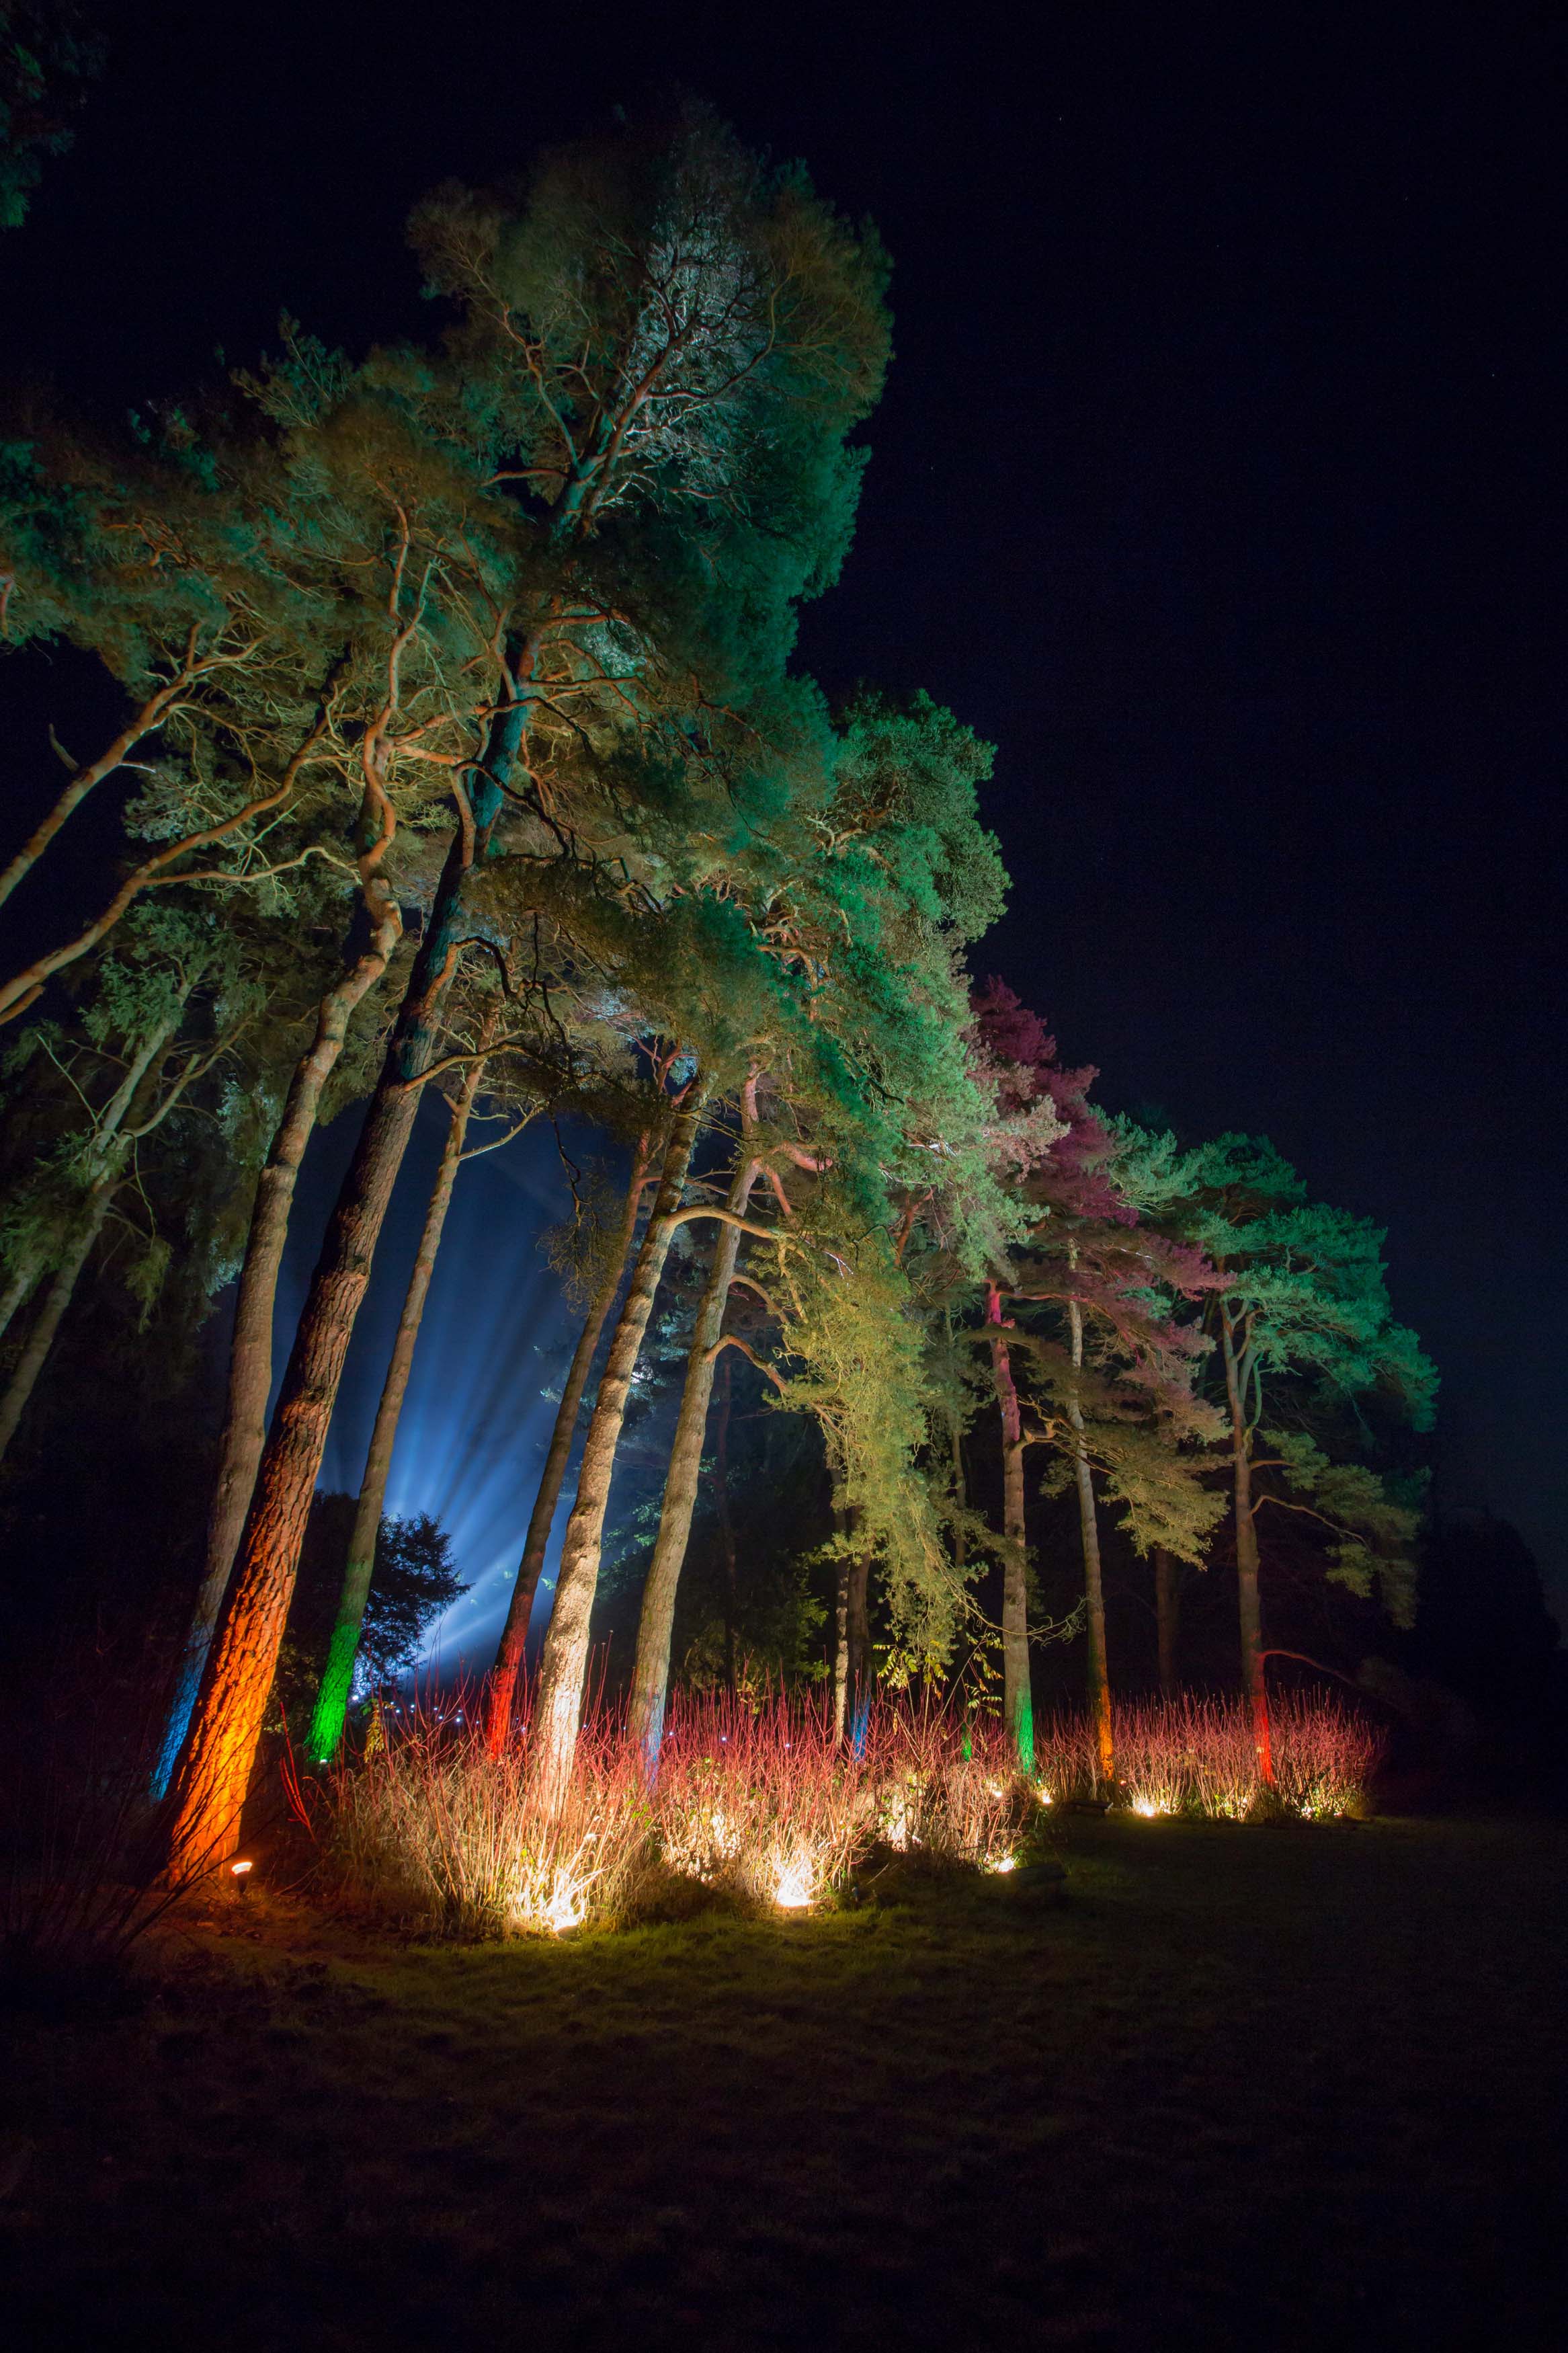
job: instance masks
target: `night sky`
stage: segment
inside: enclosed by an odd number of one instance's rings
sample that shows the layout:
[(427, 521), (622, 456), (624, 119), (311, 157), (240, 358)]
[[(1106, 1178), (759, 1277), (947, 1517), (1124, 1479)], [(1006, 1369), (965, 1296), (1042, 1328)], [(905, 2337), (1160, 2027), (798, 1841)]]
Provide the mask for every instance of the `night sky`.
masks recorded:
[[(1316, 1194), (1386, 1223), (1394, 1298), (1443, 1370), (1436, 1493), (1516, 1519), (1568, 1605), (1563, 1187), (1564, 240), (1568, 165), (1568, 19), (1548, 8), (960, 8), (923, 31), (907, 8), (531, 10), (458, 1), (408, 16), (331, 0), (231, 12), (102, 0), (114, 52), (69, 156), (51, 166), (26, 228), (0, 237), (0, 369), (45, 376), (110, 416), (257, 354), (283, 306), (347, 346), (433, 327), (400, 237), (408, 205), (445, 174), (482, 181), (673, 77), (713, 100), (752, 143), (805, 157), (826, 195), (879, 223), (895, 261), (896, 353), (848, 573), (804, 625), (802, 659), (827, 686), (925, 687), (999, 745), (990, 811), (1016, 880), (1011, 914), (978, 955), (1052, 1018), (1068, 1058), (1100, 1065), (1102, 1099), (1197, 1137), (1233, 1126), (1272, 1134)], [(393, 1481), (391, 1505), (443, 1515), (476, 1591), (447, 1639), (479, 1634), (516, 1557), (563, 1340), (533, 1231), (561, 1209), (552, 1148), (529, 1143), (471, 1171), (454, 1211)], [(380, 1367), (367, 1327), (325, 1468), (331, 1484), (356, 1485)], [(323, 1142), (290, 1251), (296, 1308), (348, 1135), (343, 1122)], [(479, 1282), (475, 1221), (511, 1199), (517, 1215), (514, 1283), (501, 1298)], [(393, 1224), (370, 1310), (389, 1334), (419, 1210), (411, 1189)], [(6, 765), (49, 782), (47, 755), (12, 740)]]

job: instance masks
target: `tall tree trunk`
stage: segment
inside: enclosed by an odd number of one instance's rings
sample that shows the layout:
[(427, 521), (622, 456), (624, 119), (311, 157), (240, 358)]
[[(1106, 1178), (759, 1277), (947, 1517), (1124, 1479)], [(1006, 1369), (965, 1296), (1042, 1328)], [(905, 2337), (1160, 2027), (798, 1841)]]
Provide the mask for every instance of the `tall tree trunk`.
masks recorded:
[(0, 1461), (5, 1458), (49, 1355), (83, 1268), (100, 1234), (119, 1183), (118, 1176), (105, 1176), (94, 1186), (65, 1253), (56, 1270), (37, 1315), (0, 1402)]
[(591, 1304), (579, 1336), (563, 1391), (496, 1659), (485, 1693), (485, 1741), (491, 1756), (500, 1755), (510, 1731), (516, 1684), (525, 1650), (531, 1615), (576, 1429), (581, 1406), (601, 1334), (618, 1293), (636, 1230), (640, 1198), (651, 1158), (651, 1138), (645, 1134), (636, 1147), (614, 1261)]
[[(720, 1225), (709, 1273), (698, 1307), (654, 1550), (642, 1595), (631, 1704), (631, 1727), (650, 1770), (657, 1766), (667, 1700), (674, 1612), (679, 1581), (688, 1546), (700, 1474), (702, 1447), (715, 1371), (715, 1357), (742, 1236), (736, 1225)], [(753, 1123), (745, 1113), (740, 1155), (725, 1205), (735, 1217), (744, 1218), (758, 1172), (744, 1133)]]
[[(963, 1456), (963, 1429), (959, 1415), (951, 1410), (947, 1416), (954, 1502), (959, 1514), (966, 1513), (968, 1505), (967, 1488)], [(954, 1565), (961, 1571), (965, 1567), (967, 1557), (967, 1527), (961, 1516), (955, 1524), (953, 1541)]]
[(17, 1262), (0, 1294), (0, 1340), (4, 1337), (15, 1317), (21, 1312), (43, 1271), (43, 1254), (35, 1249)]
[(320, 1000), (313, 1041), (297, 1064), (257, 1190), (237, 1299), (218, 1465), (207, 1529), (203, 1578), (183, 1651), (152, 1786), (154, 1801), (163, 1799), (181, 1752), (244, 1527), (266, 1435), (266, 1415), (272, 1377), (272, 1342), (277, 1288), (300, 1167), (316, 1124), (322, 1093), (342, 1052), (351, 1018), (372, 987), (381, 978), (399, 939), (402, 924), (395, 903), (378, 912), (370, 946)]
[(373, 1254), (417, 1111), (420, 1079), (434, 1060), (438, 1016), (462, 949), (467, 880), (484, 854), (521, 740), (523, 704), (512, 701), (491, 721), (484, 765), (473, 770), (470, 805), (451, 845), (377, 1086), (324, 1240), (261, 1461), (236, 1577), (195, 1710), (171, 1826), (171, 1870), (177, 1878), (211, 1869), (233, 1852), (290, 1601), (301, 1546), (350, 1340), (369, 1281)]
[(834, 1679), (836, 1738), (842, 1745), (847, 1728), (849, 1682), (849, 1589), (850, 1564), (847, 1555), (838, 1557), (837, 1567), (835, 1615), (835, 1665)]
[(718, 1368), (718, 1411), (715, 1434), (715, 1495), (723, 1576), (726, 1694), (733, 1701), (737, 1688), (737, 1648), (738, 1588), (736, 1550), (729, 1493), (728, 1440), (732, 1399), (731, 1359), (726, 1353)]
[[(1084, 1440), (1084, 1419), (1076, 1396), (1069, 1405), (1069, 1418), (1076, 1434), (1075, 1470), (1085, 1570), (1088, 1689), (1101, 1779), (1108, 1783), (1114, 1781), (1114, 1755), (1100, 1552), (1092, 1472)], [(1081, 1369), (1083, 1359), (1083, 1326), (1080, 1304), (1069, 1299), (1068, 1306), (1072, 1364)]]
[(871, 1698), (872, 1663), (868, 1615), (869, 1556), (863, 1551), (851, 1560), (846, 1582), (846, 1625), (849, 1722), (852, 1742), (858, 1755), (863, 1752)]
[[(481, 1059), (471, 1063), (450, 1109), (449, 1127), (427, 1208), (372, 1433), (328, 1655), (307, 1738), (307, 1757), (314, 1764), (331, 1763), (341, 1742), (371, 1582), (396, 1437), (419, 1333), (469, 1120), (485, 1066)], [(484, 1044), (494, 1029), (492, 1016), (478, 1041)]]
[(1179, 1569), (1173, 1556), (1165, 1546), (1156, 1546), (1153, 1553), (1160, 1685), (1163, 1698), (1170, 1703), (1176, 1698), (1179, 1687), (1176, 1655), (1180, 1609)]
[(1234, 1519), (1238, 1583), (1238, 1614), (1244, 1689), (1252, 1716), (1255, 1751), (1261, 1782), (1271, 1788), (1275, 1782), (1260, 1619), (1259, 1558), (1251, 1489), (1251, 1467), (1241, 1378), (1232, 1327), (1221, 1303), (1220, 1328), (1232, 1432)]
[(1002, 1336), (1001, 1292), (992, 1284), (987, 1296), (987, 1322), (997, 1329), (991, 1344), (994, 1380), (1002, 1421), (1004, 1491), (1004, 1567), (1002, 1620), (1005, 1720), (1022, 1770), (1031, 1772), (1034, 1760), (1034, 1728), (1027, 1620), (1026, 1544), (1023, 1442), (1019, 1398), (1006, 1343)]
[(75, 1223), (68, 1229), (63, 1252), (0, 1402), (0, 1461), (5, 1458), (49, 1355), (82, 1271), (104, 1225), (124, 1166), (130, 1137), (125, 1124), (142, 1084), (177, 1029), (187, 990), (181, 989), (177, 1011), (145, 1038), (133, 1053), (119, 1086), (99, 1117), (85, 1159), (93, 1174)]
[(533, 1776), (548, 1805), (559, 1805), (570, 1780), (580, 1718), (590, 1630), (614, 1462), (634, 1373), (672, 1236), (705, 1099), (705, 1090), (694, 1076), (676, 1113), (663, 1163), (660, 1185), (612, 1341), (584, 1448), (577, 1493), (568, 1523), (553, 1607), (542, 1660)]

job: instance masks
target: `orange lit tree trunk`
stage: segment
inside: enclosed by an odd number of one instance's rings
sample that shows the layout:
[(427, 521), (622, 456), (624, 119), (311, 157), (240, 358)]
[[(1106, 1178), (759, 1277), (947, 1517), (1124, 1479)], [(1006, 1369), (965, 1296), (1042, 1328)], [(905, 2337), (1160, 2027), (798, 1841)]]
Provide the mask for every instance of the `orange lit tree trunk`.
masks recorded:
[[(485, 1067), (483, 1060), (473, 1060), (450, 1107), (448, 1131), (431, 1193), (370, 1440), (329, 1651), (307, 1739), (307, 1757), (313, 1765), (331, 1762), (342, 1738), (369, 1592), (398, 1428), (423, 1317), (469, 1121)], [(477, 1041), (483, 1045), (495, 1029), (492, 1015)]]
[(1246, 1419), (1246, 1406), (1235, 1319), (1223, 1299), (1219, 1304), (1219, 1326), (1231, 1425), (1234, 1519), (1238, 1585), (1238, 1610), (1244, 1689), (1252, 1716), (1255, 1751), (1261, 1782), (1271, 1788), (1275, 1779), (1261, 1630), (1258, 1547), (1251, 1482), (1250, 1436)]
[(154, 1799), (163, 1797), (182, 1748), (244, 1527), (266, 1435), (266, 1417), (272, 1376), (272, 1341), (277, 1287), (300, 1167), (315, 1126), (324, 1088), (341, 1056), (351, 1018), (367, 993), (382, 977), (402, 931), (398, 910), (390, 901), (378, 910), (370, 945), (321, 1000), (311, 1045), (294, 1069), (284, 1108), (258, 1185), (237, 1293), (218, 1465), (207, 1529), (203, 1578), (184, 1649), (153, 1784)]
[(531, 1615), (574, 1436), (582, 1401), (601, 1334), (619, 1291), (635, 1233), (640, 1199), (651, 1155), (650, 1137), (643, 1135), (636, 1147), (615, 1259), (592, 1303), (578, 1339), (559, 1404), (543, 1471), (531, 1512), (521, 1558), (496, 1660), (485, 1694), (485, 1742), (491, 1755), (500, 1755), (510, 1726), (516, 1684), (525, 1650)]
[[(674, 1612), (679, 1577), (687, 1551), (700, 1476), (702, 1448), (715, 1374), (715, 1360), (742, 1239), (738, 1225), (720, 1225), (708, 1277), (699, 1303), (662, 1503), (658, 1533), (642, 1595), (631, 1704), (631, 1728), (650, 1769), (658, 1763), (668, 1692)], [(736, 1218), (744, 1218), (758, 1170), (743, 1137), (752, 1120), (744, 1113), (741, 1154), (725, 1205)]]
[(1002, 1421), (1004, 1492), (1004, 1561), (1002, 1618), (1005, 1722), (1022, 1770), (1033, 1770), (1034, 1730), (1027, 1619), (1026, 1545), (1024, 1471), (1025, 1446), (1018, 1394), (1003, 1328), (1001, 1293), (994, 1283), (988, 1287), (987, 1322), (996, 1332), (991, 1342), (994, 1383)]
[(673, 1122), (657, 1196), (614, 1334), (584, 1443), (577, 1493), (565, 1534), (554, 1603), (542, 1655), (535, 1724), (533, 1776), (547, 1805), (557, 1806), (565, 1794), (574, 1761), (587, 1663), (591, 1616), (598, 1578), (604, 1525), (616, 1451), (634, 1373), (673, 1234), (705, 1098), (705, 1090), (695, 1077), (687, 1087)]
[(491, 723), (483, 767), (476, 766), (471, 804), (452, 842), (381, 1075), (327, 1232), (280, 1391), (225, 1615), (195, 1708), (171, 1821), (171, 1872), (179, 1878), (211, 1868), (232, 1852), (254, 1763), (310, 1506), (350, 1340), (369, 1281), (372, 1259), (419, 1103), (419, 1082), (434, 1060), (437, 1019), (461, 951), (468, 874), (483, 857), (521, 739), (523, 705), (514, 700)]
[[(1100, 1553), (1092, 1471), (1084, 1441), (1084, 1419), (1076, 1396), (1069, 1406), (1069, 1419), (1076, 1434), (1075, 1470), (1085, 1572), (1088, 1689), (1100, 1778), (1109, 1784), (1114, 1780), (1114, 1756)], [(1081, 1309), (1077, 1300), (1068, 1300), (1068, 1309), (1072, 1364), (1081, 1369), (1083, 1359), (1083, 1324)]]

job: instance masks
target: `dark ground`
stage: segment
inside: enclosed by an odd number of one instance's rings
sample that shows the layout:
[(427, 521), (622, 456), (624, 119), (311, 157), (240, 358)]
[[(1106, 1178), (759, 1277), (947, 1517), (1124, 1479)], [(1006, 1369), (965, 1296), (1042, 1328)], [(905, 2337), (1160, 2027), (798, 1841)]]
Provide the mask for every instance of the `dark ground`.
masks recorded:
[(383, 2345), (710, 2346), (1532, 2347), (1561, 2343), (1568, 1830), (1562, 1823), (1393, 1821), (1289, 1830), (1110, 1820), (1063, 1825), (1070, 1894), (1056, 1908), (994, 1880), (930, 1883), (903, 1905), (796, 1922), (714, 1918), (564, 1943), (474, 1948), (383, 1945), (258, 1899), (164, 1947), (163, 1989), (135, 2015), (92, 2024), (10, 2021), (4, 2079), (15, 2115), (0, 2153), (0, 2298), (14, 2344), (342, 2348)]

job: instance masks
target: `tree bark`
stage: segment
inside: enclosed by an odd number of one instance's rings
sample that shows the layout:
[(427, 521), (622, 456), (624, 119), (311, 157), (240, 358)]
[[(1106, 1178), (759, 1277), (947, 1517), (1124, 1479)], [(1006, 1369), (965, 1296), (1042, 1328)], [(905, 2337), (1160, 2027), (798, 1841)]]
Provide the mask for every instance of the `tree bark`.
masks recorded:
[(459, 956), (468, 874), (484, 854), (521, 740), (523, 704), (513, 700), (491, 721), (484, 765), (474, 770), (470, 809), (454, 837), (376, 1090), (324, 1240), (263, 1454), (236, 1577), (195, 1710), (170, 1830), (170, 1872), (179, 1879), (215, 1868), (234, 1851), (293, 1588), (299, 1557), (350, 1339), (368, 1284), (373, 1255), (418, 1106), (420, 1080), (435, 1058), (436, 1024)]
[[(100, 1116), (88, 1154), (89, 1166), (96, 1170), (75, 1223), (68, 1230), (64, 1250), (0, 1402), (0, 1461), (5, 1458), (46, 1364), (82, 1271), (103, 1228), (122, 1173), (128, 1142), (124, 1125), (141, 1086), (178, 1026), (178, 1014), (146, 1038), (132, 1056), (119, 1087)], [(183, 1011), (186, 991), (182, 989), (178, 1002)]]
[(849, 1686), (849, 1641), (848, 1627), (850, 1564), (847, 1556), (841, 1556), (837, 1565), (835, 1620), (835, 1719), (836, 1737), (841, 1745), (847, 1732)]
[(871, 1696), (872, 1665), (868, 1614), (869, 1556), (863, 1551), (851, 1560), (846, 1581), (846, 1630), (849, 1727), (857, 1755), (863, 1749)]
[(3, 1339), (12, 1322), (24, 1307), (41, 1274), (44, 1263), (42, 1254), (35, 1249), (15, 1267), (0, 1296), (0, 1339)]
[(525, 1650), (531, 1615), (576, 1429), (582, 1401), (601, 1334), (619, 1291), (636, 1229), (641, 1193), (651, 1156), (651, 1139), (645, 1134), (636, 1146), (615, 1261), (593, 1301), (579, 1336), (563, 1391), (496, 1659), (485, 1693), (485, 1743), (491, 1756), (500, 1756), (510, 1731), (517, 1681)]
[(342, 1052), (352, 1014), (384, 972), (402, 931), (395, 904), (379, 910), (370, 947), (321, 999), (312, 1042), (295, 1068), (280, 1119), (258, 1184), (237, 1293), (216, 1478), (209, 1516), (203, 1579), (184, 1648), (152, 1787), (154, 1801), (164, 1796), (184, 1742), (244, 1528), (266, 1436), (266, 1416), (272, 1378), (272, 1342), (277, 1288), (300, 1167), (317, 1122), (322, 1092)]
[(5, 1458), (49, 1355), (83, 1268), (102, 1230), (119, 1180), (117, 1176), (104, 1176), (92, 1189), (66, 1252), (56, 1270), (37, 1315), (0, 1402), (0, 1461)]
[(1170, 1703), (1176, 1698), (1179, 1687), (1176, 1659), (1180, 1608), (1179, 1570), (1173, 1556), (1164, 1546), (1156, 1546), (1153, 1554), (1160, 1685), (1163, 1698)]
[(1019, 1399), (1006, 1343), (1002, 1336), (1001, 1292), (993, 1284), (988, 1293), (987, 1321), (997, 1329), (991, 1345), (994, 1388), (1002, 1420), (1004, 1490), (1004, 1567), (1002, 1620), (1005, 1722), (1023, 1771), (1032, 1771), (1034, 1757), (1032, 1682), (1028, 1648), (1026, 1515), (1024, 1477), (1024, 1452)]
[(1253, 1722), (1254, 1744), (1260, 1780), (1270, 1788), (1275, 1783), (1260, 1618), (1259, 1558), (1250, 1480), (1251, 1468), (1241, 1379), (1231, 1324), (1221, 1303), (1220, 1328), (1232, 1432), (1234, 1516), (1238, 1586), (1238, 1609), (1243, 1683)]
[[(658, 1532), (642, 1597), (631, 1704), (631, 1727), (650, 1772), (657, 1767), (667, 1701), (673, 1622), (679, 1580), (687, 1551), (700, 1481), (703, 1441), (715, 1373), (715, 1358), (742, 1235), (736, 1225), (720, 1225), (710, 1267), (698, 1309), (663, 1498)], [(741, 1154), (725, 1205), (734, 1216), (744, 1218), (758, 1172), (743, 1131), (753, 1124), (744, 1113)]]
[[(1084, 1442), (1084, 1419), (1076, 1397), (1069, 1405), (1069, 1416), (1078, 1441), (1075, 1451), (1075, 1471), (1085, 1569), (1088, 1690), (1100, 1777), (1107, 1784), (1114, 1781), (1114, 1755), (1104, 1608), (1101, 1561), (1092, 1472)], [(1083, 1359), (1083, 1326), (1081, 1308), (1077, 1300), (1068, 1300), (1068, 1307), (1072, 1364), (1081, 1369)]]
[(718, 1377), (718, 1415), (715, 1437), (715, 1496), (723, 1575), (726, 1694), (733, 1701), (737, 1687), (737, 1647), (738, 1590), (736, 1549), (729, 1494), (728, 1436), (731, 1408), (731, 1365), (728, 1352), (720, 1365)]
[(574, 1757), (587, 1659), (591, 1616), (600, 1566), (603, 1530), (618, 1440), (624, 1421), (631, 1382), (668, 1250), (705, 1100), (705, 1091), (694, 1076), (679, 1107), (667, 1147), (658, 1190), (613, 1338), (584, 1448), (577, 1493), (567, 1527), (554, 1602), (542, 1662), (532, 1778), (548, 1805), (557, 1807), (565, 1796)]
[[(486, 1064), (478, 1059), (469, 1065), (458, 1095), (450, 1106), (449, 1127), (429, 1200), (372, 1433), (329, 1651), (307, 1738), (307, 1756), (311, 1764), (330, 1764), (341, 1742), (371, 1582), (396, 1437), (419, 1333), (469, 1120)], [(492, 1017), (479, 1039), (481, 1044), (495, 1028)]]

